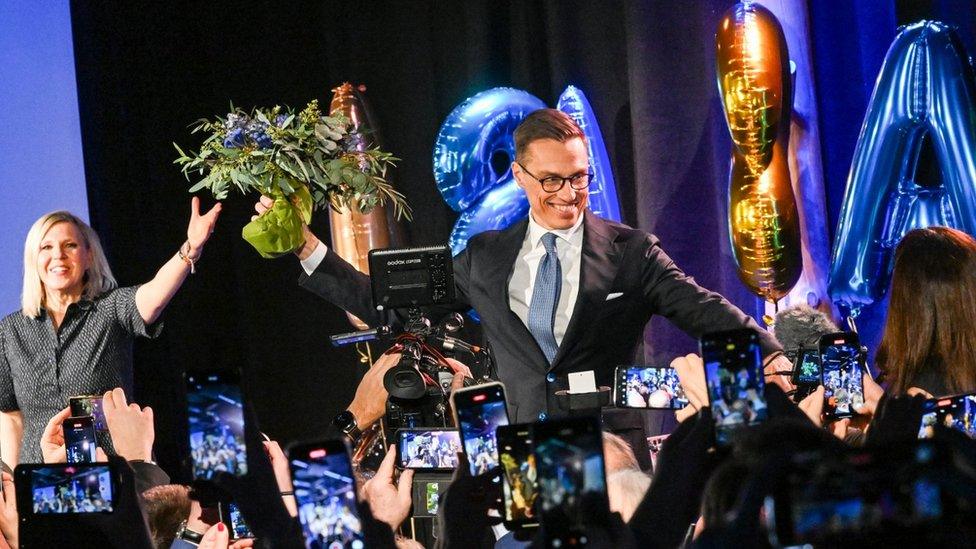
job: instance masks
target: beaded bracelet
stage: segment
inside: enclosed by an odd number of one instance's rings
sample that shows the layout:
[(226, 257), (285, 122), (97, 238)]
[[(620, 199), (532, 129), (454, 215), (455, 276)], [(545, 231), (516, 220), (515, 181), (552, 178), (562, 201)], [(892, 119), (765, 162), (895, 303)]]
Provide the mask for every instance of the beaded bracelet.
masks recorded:
[(195, 260), (189, 257), (190, 248), (188, 240), (186, 242), (187, 251), (185, 255), (182, 249), (182, 245), (178, 250), (178, 254), (179, 258), (183, 261), (189, 266), (191, 274), (195, 274)]

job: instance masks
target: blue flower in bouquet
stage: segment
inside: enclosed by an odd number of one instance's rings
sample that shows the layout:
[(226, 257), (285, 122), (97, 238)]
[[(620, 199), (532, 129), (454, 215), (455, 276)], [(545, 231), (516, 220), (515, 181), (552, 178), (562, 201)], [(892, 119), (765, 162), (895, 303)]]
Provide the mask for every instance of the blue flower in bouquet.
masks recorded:
[(358, 131), (352, 131), (346, 135), (343, 141), (343, 150), (350, 152), (362, 152), (368, 150), (368, 145), (363, 134)]
[(247, 125), (246, 130), (247, 136), (256, 143), (258, 147), (264, 149), (273, 147), (273, 142), (270, 136), (267, 134), (268, 124), (258, 121), (252, 121)]
[(279, 115), (274, 119), (274, 124), (278, 127), (283, 127), (283, 126), (285, 122), (288, 118), (288, 116), (284, 115)]
[(226, 148), (238, 148), (243, 147), (246, 143), (246, 135), (244, 129), (240, 128), (236, 128), (230, 130), (223, 142), (223, 146)]

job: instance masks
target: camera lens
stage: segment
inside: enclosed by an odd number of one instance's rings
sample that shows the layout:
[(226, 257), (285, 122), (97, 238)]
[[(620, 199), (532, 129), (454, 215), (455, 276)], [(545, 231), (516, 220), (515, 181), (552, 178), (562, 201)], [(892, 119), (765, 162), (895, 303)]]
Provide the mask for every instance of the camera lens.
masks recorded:
[(417, 370), (410, 366), (401, 364), (390, 369), (384, 376), (384, 386), (388, 392), (393, 397), (403, 399), (418, 399), (423, 397), (426, 393), (426, 387), (423, 379)]

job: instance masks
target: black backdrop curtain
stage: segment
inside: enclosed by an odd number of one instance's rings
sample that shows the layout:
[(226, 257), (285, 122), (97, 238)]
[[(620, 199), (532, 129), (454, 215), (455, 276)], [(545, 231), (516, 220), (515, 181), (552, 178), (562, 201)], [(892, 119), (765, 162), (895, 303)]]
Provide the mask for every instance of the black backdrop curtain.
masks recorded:
[[(703, 285), (721, 293), (751, 314), (759, 313), (759, 303), (737, 279), (728, 243), (725, 190), (729, 146), (714, 78), (714, 34), (719, 18), (733, 0), (598, 2), (552, 0), (525, 2), (343, 2), (189, 3), (71, 2), (81, 120), (91, 222), (102, 237), (117, 278), (125, 285), (147, 281), (185, 238), (189, 198), (170, 143), (197, 146), (186, 126), (197, 118), (226, 112), (229, 100), (240, 106), (284, 104), (300, 107), (312, 97), (327, 105), (331, 88), (346, 80), (364, 84), (387, 148), (403, 159), (393, 177), (419, 216), (406, 230), (412, 245), (445, 242), (456, 217), (434, 187), (431, 166), (432, 148), (439, 125), (454, 106), (475, 93), (499, 85), (524, 89), (552, 105), (565, 86), (575, 84), (587, 94), (598, 116), (614, 170), (624, 221), (659, 235), (672, 258)], [(190, 368), (240, 368), (263, 430), (282, 442), (321, 435), (333, 415), (351, 399), (362, 367), (354, 350), (329, 347), (327, 335), (350, 330), (342, 312), (296, 287), (299, 268), (295, 259), (263, 260), (240, 238), (240, 229), (249, 219), (254, 197), (231, 196), (200, 264), (166, 312), (166, 329), (158, 340), (136, 345), (136, 397), (157, 410), (157, 452), (162, 465), (174, 471), (183, 445), (181, 371)], [(648, 328), (646, 358), (660, 363), (695, 349), (694, 342), (658, 318)], [(835, 28), (829, 10), (850, 11), (845, 2), (818, 2), (811, 11), (813, 28), (856, 36), (859, 27)], [(312, 229), (327, 241), (328, 215), (319, 214)], [(853, 119), (855, 137), (864, 108)]]

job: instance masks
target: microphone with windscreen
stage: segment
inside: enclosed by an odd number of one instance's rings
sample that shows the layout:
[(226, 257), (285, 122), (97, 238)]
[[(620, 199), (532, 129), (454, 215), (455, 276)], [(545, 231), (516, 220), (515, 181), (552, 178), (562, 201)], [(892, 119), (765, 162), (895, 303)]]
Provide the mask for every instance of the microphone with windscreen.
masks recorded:
[(776, 316), (773, 333), (783, 348), (788, 358), (794, 361), (800, 349), (817, 349), (819, 340), (823, 335), (840, 332), (841, 331), (825, 312), (804, 305), (798, 305), (781, 310)]
[(798, 305), (782, 310), (776, 315), (773, 333), (784, 349), (784, 353), (793, 364), (792, 381), (796, 388), (793, 398), (798, 402), (815, 390), (822, 382), (819, 342), (822, 336), (840, 331), (826, 313), (805, 305)]

